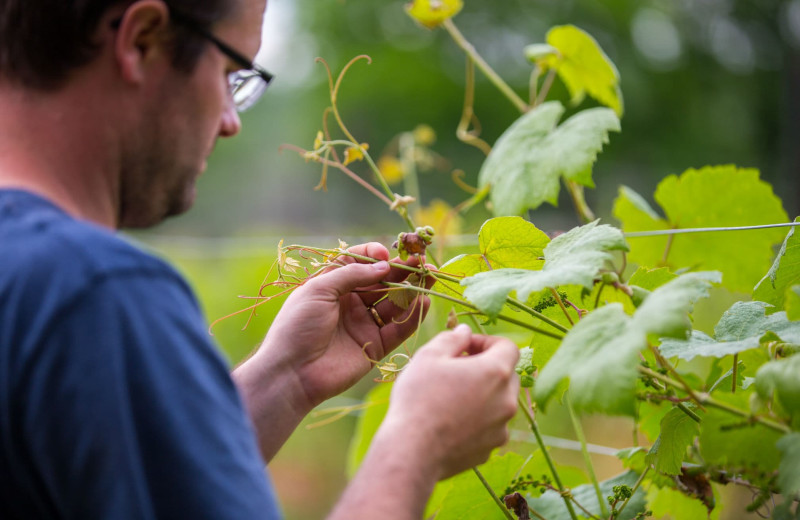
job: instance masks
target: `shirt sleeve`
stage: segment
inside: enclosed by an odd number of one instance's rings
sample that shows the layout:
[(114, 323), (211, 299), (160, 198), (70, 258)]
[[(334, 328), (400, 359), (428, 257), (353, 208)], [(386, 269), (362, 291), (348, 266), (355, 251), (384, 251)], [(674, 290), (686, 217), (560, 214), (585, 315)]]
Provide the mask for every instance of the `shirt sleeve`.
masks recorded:
[(111, 518), (273, 519), (281, 517), (250, 423), (226, 365), (209, 338), (195, 300), (182, 283), (168, 276), (133, 272), (104, 277), (74, 300), (43, 334), (42, 340), (23, 369), (17, 402), (23, 402), (18, 418), (24, 440), (23, 456), (28, 458), (42, 503), (55, 517), (72, 519)]

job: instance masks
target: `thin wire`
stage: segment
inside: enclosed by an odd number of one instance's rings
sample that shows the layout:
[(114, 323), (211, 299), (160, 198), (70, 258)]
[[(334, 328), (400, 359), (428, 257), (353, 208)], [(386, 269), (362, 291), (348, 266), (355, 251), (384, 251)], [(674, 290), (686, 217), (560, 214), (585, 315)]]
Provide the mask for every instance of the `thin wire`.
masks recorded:
[(754, 230), (761, 229), (785, 227), (794, 227), (800, 225), (800, 222), (794, 222), (790, 223), (786, 223), (750, 226), (728, 227), (689, 228), (681, 229), (655, 230), (651, 231), (629, 232), (623, 234), (627, 238), (650, 237), (652, 236), (669, 235), (692, 233), (730, 231)]

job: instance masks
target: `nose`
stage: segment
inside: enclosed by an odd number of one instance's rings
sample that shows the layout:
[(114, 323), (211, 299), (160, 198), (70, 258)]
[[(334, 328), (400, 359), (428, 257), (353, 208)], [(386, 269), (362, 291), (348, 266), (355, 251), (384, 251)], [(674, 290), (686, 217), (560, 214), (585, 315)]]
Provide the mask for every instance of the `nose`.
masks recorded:
[(219, 135), (221, 137), (232, 137), (238, 134), (241, 129), (241, 121), (238, 113), (231, 99), (220, 121)]

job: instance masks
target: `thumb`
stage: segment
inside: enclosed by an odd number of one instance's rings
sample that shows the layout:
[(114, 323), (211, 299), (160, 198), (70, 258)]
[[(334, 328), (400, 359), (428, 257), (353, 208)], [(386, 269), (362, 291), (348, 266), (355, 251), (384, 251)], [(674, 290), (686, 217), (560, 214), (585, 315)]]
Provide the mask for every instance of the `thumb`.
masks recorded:
[(337, 298), (349, 293), (355, 289), (372, 285), (383, 279), (391, 271), (387, 260), (374, 263), (350, 263), (314, 278), (304, 285), (311, 289), (321, 291), (333, 291)]
[(471, 350), (472, 338), (472, 333), (468, 325), (461, 324), (451, 331), (442, 332), (436, 336), (423, 347), (420, 352), (426, 351), (426, 352), (448, 357), (456, 357)]

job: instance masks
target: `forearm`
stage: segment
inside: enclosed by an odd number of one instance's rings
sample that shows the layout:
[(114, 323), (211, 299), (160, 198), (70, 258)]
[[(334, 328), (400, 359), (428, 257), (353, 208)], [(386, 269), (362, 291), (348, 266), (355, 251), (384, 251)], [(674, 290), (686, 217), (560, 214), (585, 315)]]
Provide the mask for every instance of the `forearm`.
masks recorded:
[(439, 477), (439, 472), (424, 448), (424, 443), (411, 437), (415, 432), (403, 431), (408, 429), (393, 428), (385, 424), (377, 434), (358, 472), (345, 491), (328, 520), (353, 520), (381, 518), (391, 518), (397, 520), (421, 520), (426, 504)]
[(297, 426), (314, 406), (309, 402), (294, 371), (282, 368), (278, 363), (273, 363), (263, 359), (261, 352), (243, 363), (232, 372), (232, 376), (243, 398), (248, 412), (255, 427), (260, 450), (265, 461), (269, 463)]

